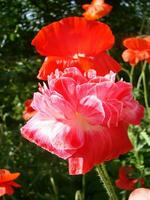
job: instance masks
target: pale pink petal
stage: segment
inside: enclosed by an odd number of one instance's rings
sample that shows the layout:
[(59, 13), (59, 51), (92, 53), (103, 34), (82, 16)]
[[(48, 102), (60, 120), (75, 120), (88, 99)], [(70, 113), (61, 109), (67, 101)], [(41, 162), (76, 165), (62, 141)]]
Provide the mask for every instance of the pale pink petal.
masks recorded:
[(64, 97), (56, 93), (52, 94), (49, 98), (47, 95), (43, 95), (39, 93), (35, 93), (33, 99), (32, 106), (35, 110), (41, 112), (39, 113), (43, 113), (46, 116), (50, 118), (56, 118), (61, 120), (72, 117), (72, 107), (70, 103), (64, 99)]
[(102, 103), (97, 97), (93, 95), (89, 95), (89, 97), (87, 94), (87, 96), (83, 98), (80, 100), (80, 104), (78, 108), (78, 112), (82, 115), (87, 117), (86, 118), (87, 122), (91, 124), (92, 125), (97, 125), (102, 124), (103, 121), (105, 117), (105, 113), (103, 108)]
[[(71, 128), (62, 123), (57, 121), (45, 118), (45, 117), (38, 114), (35, 115), (35, 116), (26, 123), (26, 125), (21, 128), (21, 132), (23, 136), (24, 137), (30, 141), (36, 144), (46, 150), (57, 155), (62, 158), (66, 159), (66, 158), (70, 157), (75, 150), (71, 150), (61, 149), (63, 148), (56, 149), (52, 144), (52, 142), (57, 135), (58, 133), (63, 134), (65, 130), (66, 131), (69, 132)], [(62, 146), (63, 144), (66, 141), (62, 141)]]
[(132, 100), (128, 101), (126, 101), (124, 102), (124, 106), (121, 117), (123, 121), (124, 121), (131, 124), (137, 125), (139, 124), (141, 120), (140, 119), (144, 117), (144, 107), (139, 104), (138, 101)]
[(135, 189), (130, 195), (128, 200), (150, 200), (150, 189), (146, 188), (137, 188), (139, 189)]
[(115, 126), (119, 126), (118, 125), (122, 111), (123, 107), (123, 103), (121, 101), (115, 100), (109, 100), (105, 102), (104, 101), (103, 106), (105, 114), (105, 118), (102, 124), (105, 126), (111, 127)]

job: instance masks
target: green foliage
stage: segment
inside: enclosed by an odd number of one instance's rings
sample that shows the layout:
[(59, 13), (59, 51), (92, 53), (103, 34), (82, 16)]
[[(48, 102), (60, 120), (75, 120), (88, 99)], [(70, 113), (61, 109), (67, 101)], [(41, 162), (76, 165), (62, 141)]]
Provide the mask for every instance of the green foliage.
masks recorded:
[[(59, 19), (68, 16), (80, 16), (82, 12), (81, 5), (89, 1), (71, 0), (11, 0), (0, 0), (0, 30), (0, 45), (1, 49), (0, 56), (0, 122), (0, 168), (6, 168), (13, 172), (18, 171), (22, 173), (18, 181), (22, 186), (12, 197), (6, 197), (6, 199), (21, 200), (49, 200), (74, 200), (88, 200), (107, 199), (102, 184), (99, 184), (99, 180), (94, 170), (89, 173), (85, 176), (85, 184), (83, 184), (83, 176), (69, 176), (66, 162), (30, 143), (20, 136), (20, 128), (24, 123), (22, 119), (23, 104), (26, 99), (32, 97), (33, 92), (37, 90), (37, 81), (36, 77), (43, 58), (36, 54), (30, 44), (33, 37), (42, 26)], [(131, 35), (146, 34), (149, 32), (148, 27), (150, 17), (148, 5), (146, 0), (114, 1), (107, 1), (114, 6), (111, 14), (102, 20), (110, 25), (116, 37), (116, 43), (115, 47), (111, 52), (116, 59), (122, 62), (121, 56), (122, 47), (121, 43), (124, 38)], [(117, 179), (119, 166), (123, 163), (135, 166), (137, 172), (141, 177), (145, 177), (145, 187), (150, 187), (150, 162), (149, 158), (150, 148), (150, 125), (149, 120), (146, 115), (141, 126), (130, 127), (129, 134), (134, 145), (134, 150), (128, 154), (122, 156), (117, 160), (107, 163), (108, 171), (113, 181)], [(139, 91), (134, 91), (140, 101), (144, 104), (143, 97), (142, 86)], [(126, 193), (116, 189), (121, 199)], [(137, 71), (134, 75), (135, 83), (140, 72)], [(129, 76), (122, 72), (122, 74), (127, 81), (129, 81)], [(147, 84), (149, 85), (149, 77), (147, 74)], [(125, 69), (131, 69), (126, 65), (124, 65)]]

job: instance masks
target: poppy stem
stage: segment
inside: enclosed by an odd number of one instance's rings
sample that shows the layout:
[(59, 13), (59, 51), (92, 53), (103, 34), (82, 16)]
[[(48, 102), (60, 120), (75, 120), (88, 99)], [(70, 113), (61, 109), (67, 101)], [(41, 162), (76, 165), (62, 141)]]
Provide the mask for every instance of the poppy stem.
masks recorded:
[(144, 70), (142, 71), (143, 83), (144, 95), (145, 105), (147, 110), (148, 118), (150, 118), (150, 113), (148, 101), (147, 90), (146, 79), (145, 75), (145, 71)]
[(134, 67), (131, 67), (130, 76), (130, 83), (133, 84), (133, 79)]
[(82, 200), (85, 200), (85, 175), (83, 173), (82, 178)]
[(138, 79), (137, 86), (138, 91), (139, 90), (141, 85), (142, 78), (143, 70), (144, 72), (147, 64), (147, 62), (145, 61), (142, 67), (142, 70), (140, 75)]
[(104, 164), (100, 164), (102, 165), (97, 165), (96, 167), (96, 171), (97, 171), (100, 178), (103, 183), (108, 195), (110, 199), (111, 200), (118, 200), (118, 198), (116, 194), (113, 186), (109, 176), (107, 172), (106, 168)]

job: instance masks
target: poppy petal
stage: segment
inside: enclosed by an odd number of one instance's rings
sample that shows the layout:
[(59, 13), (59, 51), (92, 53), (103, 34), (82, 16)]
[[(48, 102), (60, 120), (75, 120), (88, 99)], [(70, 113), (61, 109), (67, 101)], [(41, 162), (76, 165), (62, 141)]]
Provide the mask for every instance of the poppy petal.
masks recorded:
[(47, 76), (51, 74), (50, 73), (55, 71), (56, 68), (59, 68), (62, 72), (65, 68), (69, 67), (73, 67), (75, 66), (77, 67), (79, 66), (78, 61), (79, 60), (71, 58), (63, 57), (53, 56), (49, 56), (47, 57), (46, 57), (39, 71), (37, 78), (41, 79), (42, 80), (47, 80)]
[(14, 194), (14, 190), (13, 187), (12, 187), (8, 185), (4, 188), (6, 188), (6, 194), (10, 196)]
[(34, 45), (39, 53), (42, 55), (47, 56), (74, 56), (77, 54), (81, 54), (89, 56), (93, 55), (93, 56), (97, 54), (106, 50), (110, 49), (114, 43), (114, 37), (110, 29), (106, 24), (96, 21), (88, 21), (85, 19), (81, 17), (68, 17), (56, 22), (42, 28), (32, 41), (32, 45)]
[(136, 189), (130, 194), (129, 199), (130, 200), (150, 200), (150, 189), (146, 188), (140, 188)]
[(6, 190), (5, 187), (1, 187), (0, 185), (0, 197), (6, 194)]
[(93, 61), (94, 63), (93, 69), (95, 69), (98, 73), (100, 75), (105, 75), (107, 74), (111, 71), (115, 72), (119, 72), (121, 69), (121, 68), (120, 64), (105, 52), (103, 52), (101, 53), (95, 57)]
[[(73, 143), (75, 146), (77, 145), (81, 146), (82, 144), (80, 138), (77, 136), (82, 136), (82, 134), (76, 134), (76, 132), (71, 132), (75, 134), (69, 134), (70, 132), (70, 127), (60, 122), (52, 120), (47, 120), (43, 117), (37, 114), (31, 119), (30, 119), (24, 127), (22, 127), (21, 132), (24, 137), (30, 141), (33, 142), (44, 149), (53, 153), (64, 159), (66, 159), (71, 156), (74, 152), (75, 150), (72, 144), (73, 139), (74, 139), (75, 143)], [(82, 141), (83, 143), (83, 138)]]
[(14, 187), (19, 188), (21, 187), (21, 185), (13, 181), (11, 181), (10, 185)]
[(135, 52), (135, 51), (131, 49), (129, 49), (125, 50), (122, 54), (122, 57), (125, 62), (129, 62), (131, 66), (132, 64), (133, 66), (137, 64), (139, 62), (139, 58), (137, 52)]
[[(99, 132), (86, 133), (86, 138), (84, 146), (80, 149), (78, 149), (78, 152), (74, 153), (72, 157), (68, 159), (69, 163), (69, 174), (77, 175), (78, 174), (84, 174), (88, 172), (95, 165), (103, 162), (106, 160), (108, 160), (116, 158), (120, 155), (125, 153), (132, 149), (132, 145), (127, 135), (127, 126), (120, 123), (119, 127), (115, 128), (111, 128), (111, 134), (109, 128), (105, 129), (106, 128), (101, 128), (101, 131)], [(89, 151), (85, 150), (89, 148)]]
[(137, 50), (142, 51), (148, 49), (150, 49), (150, 43), (146, 40), (143, 38), (139, 38), (141, 37), (137, 38), (133, 37), (134, 38), (128, 38), (123, 41), (123, 45), (127, 48), (134, 50)]
[(13, 180), (17, 178), (19, 175), (20, 177), (20, 173), (16, 172), (18, 173), (10, 173), (8, 170), (4, 169), (0, 169), (0, 175), (1, 179), (0, 177), (0, 183), (1, 183)]

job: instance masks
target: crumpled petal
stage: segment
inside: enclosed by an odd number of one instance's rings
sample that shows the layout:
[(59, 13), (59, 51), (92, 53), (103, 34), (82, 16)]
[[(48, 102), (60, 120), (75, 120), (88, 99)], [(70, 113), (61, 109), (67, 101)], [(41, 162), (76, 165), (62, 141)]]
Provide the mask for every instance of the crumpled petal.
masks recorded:
[(32, 45), (34, 45), (36, 49), (41, 55), (46, 56), (46, 58), (40, 70), (39, 71), (38, 78), (43, 80), (47, 80), (47, 76), (57, 68), (63, 70), (67, 67), (77, 67), (81, 70), (86, 72), (91, 68), (97, 70), (98, 74), (103, 75), (107, 74), (111, 70), (117, 72), (121, 70), (120, 64), (108, 55), (107, 55), (106, 51), (112, 47), (114, 43), (114, 37), (108, 25), (101, 22), (95, 21), (89, 21), (81, 17), (68, 17), (56, 22), (42, 28), (32, 41)]

